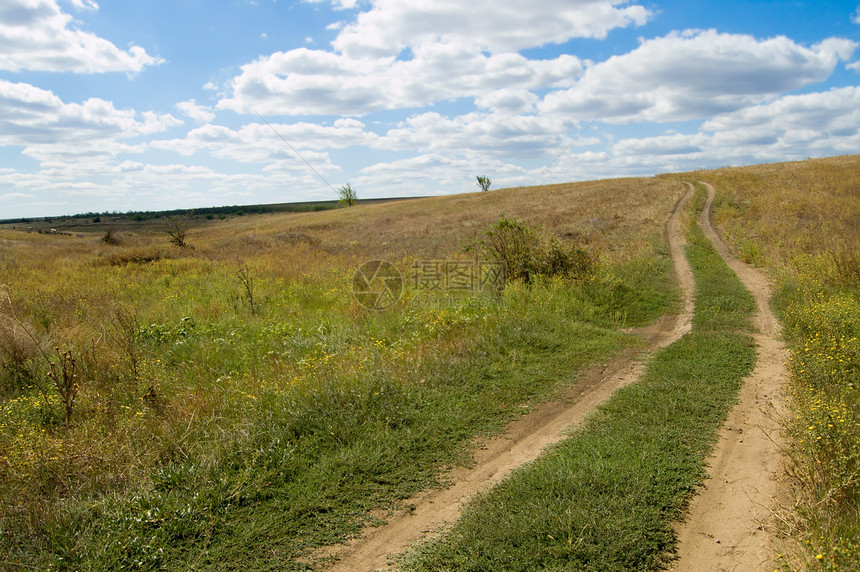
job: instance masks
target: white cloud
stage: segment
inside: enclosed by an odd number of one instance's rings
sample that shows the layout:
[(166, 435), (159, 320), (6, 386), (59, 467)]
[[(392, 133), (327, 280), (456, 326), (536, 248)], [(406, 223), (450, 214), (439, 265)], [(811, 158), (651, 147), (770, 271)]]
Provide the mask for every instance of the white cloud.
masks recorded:
[[(55, 0), (6, 0), (0, 4), (0, 69), (10, 71), (30, 70), (35, 71), (88, 73), (113, 72), (138, 72), (146, 66), (162, 63), (162, 59), (149, 55), (142, 47), (132, 46), (125, 52), (109, 41), (73, 27), (72, 16), (61, 11)], [(78, 8), (98, 9), (98, 5), (90, 0), (74, 0), (73, 4)]]
[(199, 123), (207, 123), (212, 121), (215, 116), (210, 107), (198, 105), (195, 99), (191, 99), (189, 100), (178, 103), (176, 107), (190, 118)]
[(852, 21), (856, 24), (860, 24), (860, 7), (858, 7), (854, 14), (852, 16)]
[(847, 129), (855, 133), (860, 125), (860, 87), (852, 87), (836, 88), (824, 92), (787, 96), (768, 104), (743, 109), (733, 113), (718, 116), (704, 123), (702, 127), (702, 131), (724, 132), (732, 130), (752, 130), (762, 133), (779, 133), (795, 130), (810, 130), (818, 132), (820, 137), (827, 138), (829, 134)]
[(497, 52), (514, 52), (551, 43), (562, 43), (574, 38), (603, 38), (613, 29), (644, 24), (652, 14), (644, 6), (630, 4), (625, 0), (583, 0), (576, 2), (565, 0), (510, 0), (502, 3), (497, 0), (473, 0), (466, 2), (459, 0), (376, 0), (369, 11), (360, 13), (354, 23), (346, 25), (333, 43), (335, 50), (354, 58), (395, 56), (405, 48), (440, 40), (465, 44)]
[(828, 156), (855, 152), (860, 146), (860, 87), (845, 87), (824, 92), (782, 97), (772, 102), (721, 115), (704, 123), (699, 132), (690, 134), (676, 134), (634, 139), (625, 139), (612, 146), (612, 157), (606, 162), (620, 173), (630, 171), (641, 173), (688, 170), (725, 165), (804, 159), (811, 156)]
[[(551, 60), (531, 60), (517, 53), (521, 50), (583, 37), (604, 38), (611, 29), (644, 24), (652, 14), (645, 7), (618, 0), (545, 0), (537, 3), (530, 0), (476, 0), (466, 3), (456, 0), (375, 0), (368, 11), (360, 12), (353, 22), (332, 24), (328, 29), (340, 31), (332, 43), (333, 51), (301, 49), (275, 53), (242, 66), (242, 73), (232, 81), (232, 94), (218, 103), (219, 108), (247, 113), (253, 110), (276, 115), (335, 114), (356, 116), (380, 110), (424, 107), (440, 101), (466, 97), (481, 97), (484, 105), (495, 108), (502, 103), (490, 95), (497, 90), (532, 90), (570, 86), (583, 69), (579, 59), (567, 54)], [(344, 8), (353, 4), (339, 1), (335, 5)]]
[(273, 54), (242, 67), (242, 73), (232, 81), (232, 97), (219, 101), (218, 107), (245, 113), (255, 111), (269, 115), (335, 114), (356, 116), (385, 109), (424, 107), (441, 100), (487, 95), (501, 88), (525, 90), (570, 85), (583, 68), (576, 57), (563, 55), (553, 60), (530, 60), (518, 54), (489, 55), (461, 44), (446, 42), (437, 42), (414, 47), (411, 59), (399, 60), (393, 57), (354, 60), (341, 54), (303, 48)]
[(750, 36), (718, 33), (712, 30), (674, 33), (662, 38), (645, 40), (633, 51), (590, 66), (576, 85), (567, 90), (550, 93), (538, 106), (542, 113), (554, 116), (569, 114), (582, 118), (603, 114), (603, 121), (622, 123), (638, 121), (675, 121), (708, 117), (765, 101), (785, 92), (823, 81), (831, 75), (838, 61), (848, 59), (857, 46), (854, 41), (832, 38), (810, 48), (802, 47), (784, 36), (759, 41)]
[(86, 10), (98, 10), (99, 8), (97, 3), (93, 0), (68, 0), (73, 6), (79, 9)]
[[(223, 126), (208, 124), (190, 131), (184, 139), (158, 140), (151, 142), (152, 147), (176, 152), (188, 156), (204, 151), (214, 157), (249, 163), (301, 162), (292, 149), (298, 150), (302, 157), (318, 168), (331, 168), (332, 162), (326, 150), (347, 148), (354, 146), (373, 146), (378, 139), (375, 134), (365, 131), (363, 123), (354, 119), (339, 119), (329, 126), (303, 122), (292, 124), (272, 124), (252, 123), (235, 130)], [(282, 137), (293, 149), (283, 142)]]
[(183, 123), (171, 115), (146, 112), (139, 114), (132, 110), (117, 110), (111, 102), (96, 98), (90, 98), (81, 103), (65, 103), (53, 93), (25, 83), (15, 83), (0, 79), (0, 145), (32, 146), (42, 144), (53, 145), (63, 143), (70, 143), (83, 149), (95, 142), (105, 142), (159, 132)]
[(539, 116), (490, 113), (471, 113), (453, 118), (448, 118), (432, 112), (410, 117), (397, 127), (389, 131), (380, 142), (380, 146), (403, 150), (413, 150), (464, 157), (473, 161), (489, 157), (497, 158), (514, 157), (521, 159), (543, 158), (565, 147), (571, 140), (564, 134), (577, 126), (571, 121), (558, 121)]
[(507, 88), (502, 88), (477, 98), (475, 102), (477, 107), (481, 109), (485, 109), (505, 113), (518, 114), (532, 112), (539, 99), (537, 95), (525, 89)]

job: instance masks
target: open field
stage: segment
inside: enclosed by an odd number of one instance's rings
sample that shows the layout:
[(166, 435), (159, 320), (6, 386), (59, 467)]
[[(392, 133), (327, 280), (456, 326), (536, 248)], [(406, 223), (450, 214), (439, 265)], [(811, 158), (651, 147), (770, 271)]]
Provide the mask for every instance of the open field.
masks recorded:
[[(102, 227), (59, 236), (0, 229), (0, 565), (14, 569), (104, 570), (109, 569), (316, 570), (330, 561), (319, 548), (356, 536), (366, 524), (377, 525), (419, 491), (438, 486), (446, 468), (469, 462), (474, 439), (499, 433), (508, 422), (577, 387), (585, 369), (643, 341), (628, 328), (650, 324), (679, 305), (663, 226), (685, 187), (680, 181), (706, 180), (717, 186), (714, 221), (735, 253), (770, 272), (778, 292), (775, 305), (792, 348), (791, 447), (798, 510), (780, 512), (786, 537), (780, 567), (849, 570), (860, 567), (858, 552), (858, 398), (860, 157), (637, 179), (624, 179), (372, 204), (318, 212), (203, 218), (188, 226), (186, 249), (168, 243), (163, 220), (121, 227), (106, 243)], [(749, 296), (694, 230), (690, 256), (701, 291), (692, 333), (654, 358), (643, 381), (624, 390), (590, 419), (580, 434), (482, 500), (447, 541), (403, 565), (419, 569), (482, 569), (487, 553), (509, 569), (572, 566), (651, 570), (668, 563), (674, 544), (671, 524), (703, 476), (702, 461), (756, 356), (749, 337)], [(503, 216), (525, 222), (561, 244), (581, 247), (597, 260), (592, 272), (576, 278), (544, 277), (509, 284), (501, 294), (462, 279), (452, 268), (474, 268), (487, 253), (463, 252)], [(355, 268), (372, 259), (389, 260), (404, 277), (401, 299), (384, 313), (366, 309), (353, 294)], [(590, 508), (577, 490), (601, 491), (619, 502)], [(494, 536), (468, 522), (504, 522)], [(534, 506), (550, 490), (553, 503)], [(625, 544), (614, 534), (623, 521)]]
[[(654, 321), (674, 299), (662, 232), (664, 221), (684, 187), (671, 180), (628, 180), (420, 200), (304, 214), (262, 215), (211, 221), (189, 229), (186, 249), (169, 244), (160, 229), (117, 233), (116, 244), (104, 243), (99, 233), (71, 236), (2, 231), (2, 306), (3, 420), (0, 428), (1, 560), (7, 565), (56, 569), (174, 568), (277, 569), (306, 567), (310, 549), (342, 539), (401, 499), (435, 483), (442, 468), (466, 457), (463, 447), (475, 436), (492, 432), (576, 379), (579, 368), (637, 341), (621, 329)], [(459, 250), (505, 213), (600, 254), (598, 271), (589, 281), (540, 280), (528, 287), (513, 284), (501, 295), (468, 291), (464, 299), (431, 298), (408, 284), (414, 262), (472, 258)], [(403, 302), (385, 313), (367, 311), (351, 296), (352, 272), (371, 257), (395, 262), (408, 280)]]
[[(615, 392), (576, 432), (534, 462), (522, 467), (500, 485), (470, 504), (449, 533), (419, 548), (404, 561), (404, 570), (659, 570), (671, 563), (675, 542), (672, 523), (680, 519), (692, 493), (702, 484), (704, 460), (716, 440), (716, 433), (736, 399), (744, 378), (750, 373), (757, 357), (749, 333), (754, 300), (704, 237), (697, 225), (690, 221), (688, 255), (696, 283), (696, 306), (690, 331), (654, 356), (640, 380)], [(693, 204), (694, 212), (701, 210), (703, 196), (700, 192)], [(699, 569), (718, 569), (715, 562), (706, 561)]]

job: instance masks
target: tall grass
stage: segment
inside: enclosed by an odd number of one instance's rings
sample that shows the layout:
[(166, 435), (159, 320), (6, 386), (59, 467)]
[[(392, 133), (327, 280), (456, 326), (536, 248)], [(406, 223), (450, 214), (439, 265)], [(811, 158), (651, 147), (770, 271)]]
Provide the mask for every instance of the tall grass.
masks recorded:
[[(473, 502), (448, 534), (421, 547), (402, 564), (405, 570), (603, 570), (610, 571), (653, 570), (663, 568), (671, 561), (675, 542), (672, 525), (681, 515), (688, 500), (705, 477), (705, 460), (717, 438), (717, 431), (734, 403), (743, 378), (751, 373), (757, 357), (748, 331), (756, 303), (692, 222), (688, 254), (696, 279), (696, 310), (692, 332), (658, 354), (649, 364), (643, 380), (617, 391), (579, 431), (534, 462), (518, 470), (491, 491)], [(701, 207), (702, 190), (694, 204)]]
[[(598, 230), (591, 244), (612, 240), (613, 232), (636, 237), (630, 246), (606, 250), (600, 270), (587, 284), (548, 279), (506, 289), (501, 297), (476, 295), (472, 304), (413, 305), (415, 291), (388, 313), (366, 311), (351, 295), (352, 271), (365, 256), (390, 257), (407, 274), (414, 258), (445, 256), (458, 249), (470, 230), (459, 221), (440, 235), (424, 235), (419, 220), (403, 222), (404, 203), (321, 213), (213, 223), (188, 230), (193, 250), (171, 247), (157, 231), (121, 237), (121, 246), (106, 245), (95, 236), (84, 239), (2, 232), (4, 296), (0, 304), (4, 359), (0, 379), (0, 562), (41, 569), (302, 569), (310, 549), (345, 539), (373, 520), (373, 509), (389, 507), (422, 488), (435, 485), (441, 468), (464, 459), (465, 447), (475, 435), (491, 433), (524, 410), (522, 405), (549, 397), (557, 387), (575, 382), (577, 368), (636, 341), (619, 330), (655, 319), (672, 302), (667, 259), (649, 246), (659, 243), (659, 222), (636, 224), (619, 219), (615, 228)], [(74, 352), (79, 365), (78, 392), (69, 426), (65, 422), (62, 398), (45, 375), (51, 366), (27, 343)], [(669, 211), (679, 187), (652, 181), (641, 198), (631, 190), (618, 194), (629, 202), (658, 200), (646, 208)], [(620, 208), (594, 192), (590, 217), (544, 225), (558, 234), (559, 224), (591, 228), (594, 214)], [(378, 234), (353, 247), (351, 242), (365, 223), (410, 237), (393, 243)], [(499, 192), (500, 200), (514, 200), (510, 193)], [(483, 214), (489, 204), (477, 200)]]
[(860, 570), (860, 364), (860, 198), (860, 156), (848, 156), (806, 162), (713, 171), (696, 175), (717, 185), (716, 220), (735, 250), (752, 262), (766, 267), (776, 283), (775, 309), (779, 313), (790, 352), (792, 418), (786, 424), (792, 439), (788, 452), (793, 463), (790, 475), (795, 499), (783, 513), (784, 531), (790, 540), (783, 551), (785, 570)]

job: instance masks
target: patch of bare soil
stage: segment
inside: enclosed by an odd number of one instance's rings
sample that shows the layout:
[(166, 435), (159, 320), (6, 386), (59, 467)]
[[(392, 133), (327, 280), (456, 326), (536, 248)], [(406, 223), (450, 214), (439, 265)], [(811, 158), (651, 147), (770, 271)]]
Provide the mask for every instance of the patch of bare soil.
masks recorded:
[(716, 249), (756, 299), (758, 310), (755, 322), (759, 332), (755, 337), (760, 350), (756, 368), (740, 391), (738, 404), (732, 409), (723, 428), (709, 468), (709, 478), (703, 490), (691, 503), (687, 519), (677, 530), (679, 541), (679, 559), (673, 569), (679, 571), (771, 571), (779, 567), (774, 559), (772, 515), (771, 507), (777, 507), (786, 489), (780, 485), (780, 478), (784, 473), (784, 459), (780, 452), (783, 446), (778, 419), (786, 413), (783, 388), (788, 376), (786, 365), (787, 353), (779, 338), (779, 325), (769, 307), (771, 291), (765, 274), (733, 258), (714, 228), (709, 214), (715, 191), (712, 185), (707, 185), (709, 196), (700, 218), (701, 227)]
[[(444, 529), (457, 519), (463, 506), (474, 494), (488, 489), (500, 481), (514, 468), (537, 458), (546, 447), (561, 440), (568, 430), (580, 423), (587, 414), (619, 388), (636, 381), (644, 370), (642, 358), (643, 352), (641, 348), (627, 350), (605, 364), (587, 369), (575, 386), (571, 387), (561, 399), (544, 404), (510, 424), (502, 436), (476, 444), (473, 466), (455, 468), (445, 475), (444, 481), (452, 483), (447, 489), (426, 491), (404, 503), (405, 508), (393, 514), (383, 516), (388, 522), (378, 527), (365, 529), (363, 534), (346, 545), (333, 547), (316, 557), (333, 557), (337, 560), (328, 570), (350, 572), (388, 569), (390, 556), (405, 552), (410, 545)], [(692, 317), (694, 280), (683, 250), (683, 233), (680, 227), (680, 217), (692, 192), (691, 188), (676, 205), (666, 228), (670, 250), (683, 294), (683, 311), (678, 315), (665, 317), (652, 326), (637, 331), (645, 340), (645, 353), (667, 346), (690, 330)]]

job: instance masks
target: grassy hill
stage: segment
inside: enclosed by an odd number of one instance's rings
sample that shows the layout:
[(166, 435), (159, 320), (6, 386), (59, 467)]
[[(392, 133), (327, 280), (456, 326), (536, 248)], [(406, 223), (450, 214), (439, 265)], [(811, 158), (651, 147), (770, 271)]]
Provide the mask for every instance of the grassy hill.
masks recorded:
[[(827, 160), (641, 179), (623, 179), (371, 204), (325, 211), (200, 218), (188, 227), (186, 249), (167, 242), (164, 220), (139, 221), (115, 229), (108, 244), (104, 228), (80, 226), (69, 235), (38, 234), (5, 225), (0, 236), (0, 561), (41, 569), (302, 569), (314, 548), (345, 539), (386, 508), (435, 483), (442, 467), (464, 459), (471, 438), (494, 432), (533, 404), (576, 382), (578, 370), (638, 341), (623, 330), (653, 321), (675, 303), (662, 226), (684, 189), (679, 180), (706, 179), (718, 185), (717, 221), (733, 245), (751, 261), (769, 266), (782, 287), (780, 302), (793, 342), (801, 347), (827, 324), (840, 323), (846, 381), (857, 371), (855, 316), (837, 304), (856, 304), (856, 233), (858, 156)], [(530, 285), (512, 283), (500, 294), (468, 279), (489, 252), (462, 249), (481, 241), (501, 216), (527, 224), (542, 247), (554, 243), (584, 250), (598, 262), (587, 278), (536, 277)], [(402, 289), (397, 303), (384, 312), (367, 309), (354, 294), (356, 268), (371, 259), (386, 259), (400, 272)], [(828, 404), (844, 412), (837, 428), (857, 426), (856, 396), (844, 381), (834, 394), (830, 379), (809, 381), (798, 368), (798, 399), (800, 424), (821, 413), (805, 396), (836, 395)], [(824, 517), (801, 515), (798, 535), (814, 563), (852, 550), (849, 521), (823, 541), (810, 534)], [(856, 498), (853, 433), (845, 433), (833, 458), (846, 461), (832, 513), (846, 513)], [(799, 466), (819, 467), (820, 453), (798, 448)], [(824, 303), (828, 322), (818, 321), (805, 309)], [(835, 354), (821, 342), (822, 364)]]

